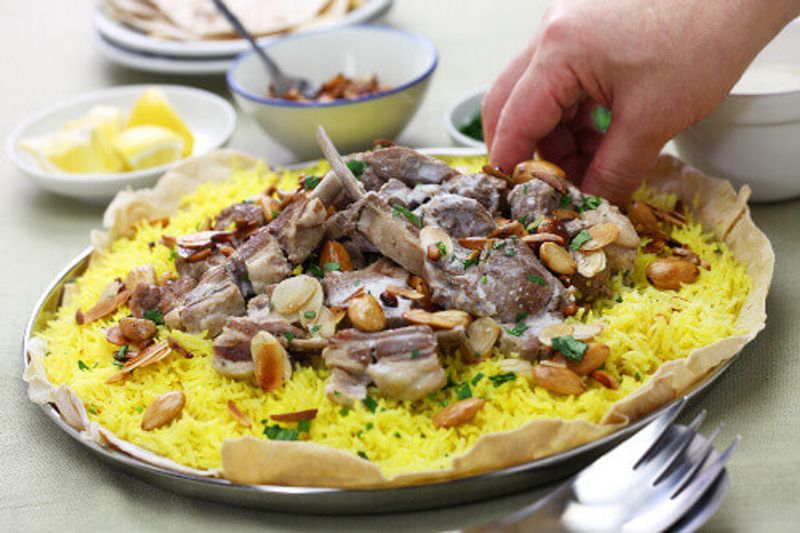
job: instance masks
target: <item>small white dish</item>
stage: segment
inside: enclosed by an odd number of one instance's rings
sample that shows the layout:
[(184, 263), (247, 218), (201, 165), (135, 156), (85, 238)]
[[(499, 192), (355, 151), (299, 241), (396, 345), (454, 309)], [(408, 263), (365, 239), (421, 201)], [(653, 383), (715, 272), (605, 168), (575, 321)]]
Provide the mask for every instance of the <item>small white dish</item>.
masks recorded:
[(153, 54), (131, 50), (111, 42), (98, 32), (94, 31), (92, 37), (93, 46), (107, 59), (119, 65), (136, 70), (162, 74), (193, 76), (214, 75), (223, 74), (231, 65), (234, 57), (197, 57), (175, 58), (170, 56)]
[(192, 155), (202, 154), (226, 144), (235, 129), (236, 114), (232, 106), (222, 98), (209, 92), (194, 88), (171, 85), (132, 85), (107, 89), (76, 96), (42, 110), (26, 120), (12, 131), (7, 140), (7, 153), (12, 162), (35, 183), (52, 192), (94, 203), (109, 201), (118, 191), (128, 188), (151, 187), (166, 170), (176, 163), (131, 172), (107, 174), (74, 174), (48, 171), (41, 168), (33, 156), (19, 147), (20, 140), (58, 131), (66, 122), (87, 112), (93, 107), (99, 105), (115, 106), (127, 111), (131, 109), (136, 99), (149, 87), (156, 87), (161, 90), (195, 136)]
[(763, 69), (763, 77), (754, 81), (772, 87), (759, 93), (754, 86), (744, 94), (731, 93), (709, 116), (680, 133), (675, 139), (675, 147), (682, 158), (705, 173), (726, 178), (738, 186), (748, 184), (752, 190), (752, 199), (756, 201), (776, 201), (800, 196), (800, 92), (796, 83), (788, 83), (782, 91), (779, 76), (770, 74), (770, 65), (795, 66), (800, 77), (800, 19), (795, 19), (756, 58), (750, 68)]
[(460, 146), (477, 148), (485, 150), (486, 146), (485, 142), (473, 138), (461, 132), (460, 129), (474, 118), (475, 114), (481, 112), (482, 101), (488, 89), (488, 85), (475, 90), (471, 91), (457, 98), (444, 115), (444, 126), (449, 136), (456, 146)]
[(258, 57), (251, 51), (240, 55), (227, 73), (228, 85), (240, 107), (256, 121), (268, 135), (303, 159), (318, 157), (320, 152), (315, 140), (316, 127), (321, 124), (341, 152), (352, 152), (370, 148), (374, 139), (395, 139), (414, 115), (426, 91), (431, 76), (437, 65), (438, 55), (434, 46), (428, 39), (413, 33), (387, 27), (363, 25), (292, 35), (271, 42), (263, 46), (288, 75), (305, 77), (318, 86), (338, 73), (353, 78), (365, 78), (376, 75), (381, 83), (392, 89), (356, 99), (327, 102), (299, 102), (267, 97), (269, 78)]
[[(109, 42), (132, 52), (136, 52), (171, 56), (175, 59), (180, 58), (216, 58), (224, 57), (229, 59), (249, 49), (249, 44), (241, 39), (208, 40), (204, 41), (177, 41), (154, 37), (127, 26), (107, 15), (99, 4), (95, 10), (93, 21), (94, 28)], [(373, 20), (383, 15), (391, 8), (393, 0), (367, 0), (359, 7), (326, 26), (326, 29), (362, 23)], [(265, 44), (277, 37), (269, 36), (258, 39), (259, 44)]]

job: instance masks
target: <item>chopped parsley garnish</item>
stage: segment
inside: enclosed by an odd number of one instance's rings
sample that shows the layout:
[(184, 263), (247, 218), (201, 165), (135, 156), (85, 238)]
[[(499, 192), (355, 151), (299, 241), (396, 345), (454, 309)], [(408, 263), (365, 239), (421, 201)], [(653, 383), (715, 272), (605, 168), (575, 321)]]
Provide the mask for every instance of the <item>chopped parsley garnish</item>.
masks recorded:
[(592, 111), (592, 118), (594, 123), (595, 129), (599, 132), (605, 133), (609, 129), (611, 121), (612, 115), (610, 110), (603, 106), (599, 106)]
[(305, 270), (309, 274), (317, 278), (324, 278), (324, 273), (320, 267), (315, 263), (308, 263), (308, 264)]
[(144, 318), (153, 322), (157, 325), (164, 325), (164, 321), (162, 312), (158, 309), (149, 309), (144, 312), (143, 316)]
[(506, 241), (495, 241), (492, 246), (492, 250), (498, 250), (503, 248), (507, 245)]
[(347, 406), (340, 408), (339, 414), (343, 417), (346, 417), (349, 413), (350, 408)]
[(364, 405), (370, 412), (375, 413), (376, 410), (378, 405), (377, 401), (373, 398), (371, 396), (367, 395), (363, 401), (362, 401)]
[(522, 313), (517, 313), (515, 316), (515, 322), (519, 322), (525, 320), (528, 316), (528, 314), (524, 312), (520, 312)]
[(178, 256), (177, 251), (173, 249), (170, 249), (169, 255), (169, 259), (172, 261), (173, 261), (177, 260)]
[(511, 372), (500, 374), (488, 377), (492, 382), (494, 387), (496, 388), (507, 382), (515, 381), (517, 377), (515, 373)]
[(641, 376), (639, 372), (637, 371), (635, 374), (635, 378), (638, 382), (639, 381), (641, 380)]
[(89, 406), (88, 411), (90, 413), (94, 415), (97, 415), (98, 413), (95, 407), (93, 406)]
[(567, 209), (571, 208), (572, 204), (570, 194), (566, 194), (561, 196), (560, 203), (560, 208)]
[(456, 395), (459, 400), (463, 400), (472, 397), (472, 391), (469, 383), (466, 382), (459, 385), (456, 389)]
[(365, 426), (365, 430), (368, 431), (372, 429), (373, 429), (374, 425), (373, 422), (368, 422)]
[(520, 217), (517, 219), (524, 227), (527, 223), (527, 215), (524, 215)]
[(538, 285), (543, 286), (544, 284), (544, 278), (541, 276), (534, 274), (529, 274), (525, 276), (527, 280)]
[(475, 376), (474, 376), (470, 382), (473, 386), (477, 385), (485, 376), (483, 373), (479, 373)]
[(305, 190), (310, 191), (316, 188), (320, 181), (320, 177), (311, 175), (304, 178), (302, 182), (303, 186)]
[(544, 220), (544, 215), (539, 215), (535, 220), (526, 226), (526, 231), (530, 232), (538, 228)]
[(504, 253), (505, 256), (508, 257), (513, 257), (515, 256), (517, 252), (516, 249), (512, 248), (507, 248)]
[(316, 312), (312, 310), (308, 310), (304, 312), (304, 317), (308, 319), (314, 319), (316, 316)]
[(583, 195), (583, 202), (582, 206), (584, 210), (592, 210), (596, 209), (601, 205), (602, 201), (601, 197), (594, 195)]
[(527, 183), (523, 185), (523, 193), (526, 194), (528, 193), (529, 187)]
[(592, 240), (592, 235), (585, 229), (581, 229), (573, 238), (570, 244), (570, 249), (577, 251), (585, 243)]
[(136, 408), (134, 409), (138, 412), (137, 413), (141, 414), (144, 410), (143, 406), (139, 405), (138, 405), (134, 407)]
[(582, 361), (587, 348), (587, 344), (577, 340), (573, 337), (568, 335), (566, 336), (554, 337), (551, 342), (554, 349), (558, 351), (568, 360), (578, 363)]
[(469, 137), (480, 141), (484, 141), (484, 135), (482, 127), (482, 120), (481, 111), (477, 110), (470, 120), (458, 127), (459, 132)]
[(420, 351), (417, 349), (413, 349), (410, 355), (411, 360), (412, 359), (416, 359), (420, 357)]
[(618, 303), (622, 303), (623, 299), (621, 295), (617, 295), (615, 298), (615, 301)]
[(325, 262), (323, 268), (324, 272), (340, 271), (341, 267), (340, 263), (336, 262)]
[(446, 246), (441, 242), (443, 241), (436, 241), (435, 245), (442, 255), (442, 257), (446, 256), (447, 254), (447, 250)]
[(299, 421), (297, 427), (297, 431), (305, 433), (309, 433), (312, 421), (311, 419), (305, 419)]
[(448, 389), (453, 387), (456, 386), (456, 382), (452, 380), (452, 376), (448, 374), (447, 377), (447, 381), (443, 389)]
[[(290, 441), (294, 441), (298, 440), (300, 431), (289, 428), (285, 428), (276, 424), (269, 426), (265, 426), (263, 433), (269, 440)], [(263, 423), (267, 421), (262, 421)]]
[(480, 280), (482, 284), (487, 284), (488, 282), (488, 278), (486, 274), (485, 274), (481, 276)]
[(401, 205), (396, 203), (392, 207), (392, 212), (394, 217), (404, 217), (415, 226), (421, 229), (422, 227), (422, 222), (420, 218), (416, 215)]
[(78, 366), (81, 371), (85, 371), (90, 370), (89, 366), (85, 364), (82, 360), (78, 360)]
[(520, 321), (515, 324), (514, 328), (504, 328), (506, 332), (510, 335), (518, 337), (522, 335), (527, 329), (527, 324), (526, 326), (524, 322)]
[(403, 437), (402, 436), (399, 432), (396, 431), (394, 434), (395, 437), (399, 439)]
[(369, 460), (367, 454), (363, 451), (358, 451), (357, 453), (359, 457), (363, 458), (361, 459)]
[(114, 353), (113, 357), (116, 363), (123, 363), (128, 360), (129, 345), (125, 344), (118, 350)]
[(284, 336), (287, 341), (288, 342), (292, 342), (290, 341), (294, 340), (295, 336), (291, 331), (288, 331), (284, 333)]
[(347, 162), (347, 167), (349, 168), (356, 178), (360, 178), (363, 174), (367, 167), (367, 163), (363, 161), (359, 160), (351, 160)]
[(317, 333), (321, 328), (321, 326), (319, 325), (315, 325), (310, 328), (311, 333)]
[(463, 265), (463, 267), (465, 270), (469, 267), (478, 263), (480, 258), (477, 254), (476, 256), (468, 258), (467, 259), (462, 261)]

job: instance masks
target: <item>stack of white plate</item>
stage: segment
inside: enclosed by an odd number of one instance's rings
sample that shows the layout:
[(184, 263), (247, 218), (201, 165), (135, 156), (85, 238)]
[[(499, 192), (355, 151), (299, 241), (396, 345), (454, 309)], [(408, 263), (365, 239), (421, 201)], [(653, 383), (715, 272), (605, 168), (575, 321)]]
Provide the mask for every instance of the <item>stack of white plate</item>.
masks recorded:
[[(151, 36), (125, 25), (111, 17), (98, 5), (95, 10), (93, 22), (93, 41), (100, 53), (113, 62), (137, 70), (167, 74), (198, 75), (220, 74), (225, 72), (236, 55), (248, 49), (248, 43), (241, 39), (193, 41), (174, 41)], [(325, 27), (326, 29), (362, 23), (374, 20), (387, 12), (391, 6), (393, 0), (366, 0), (361, 6)], [(259, 39), (260, 44), (278, 37), (271, 36)]]

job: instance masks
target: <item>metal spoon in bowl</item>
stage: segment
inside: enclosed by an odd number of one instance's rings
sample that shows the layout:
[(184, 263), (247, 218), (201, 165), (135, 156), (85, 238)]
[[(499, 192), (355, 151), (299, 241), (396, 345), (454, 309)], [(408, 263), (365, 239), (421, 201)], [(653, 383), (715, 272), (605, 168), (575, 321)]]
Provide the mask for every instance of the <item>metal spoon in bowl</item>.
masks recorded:
[(291, 77), (284, 74), (280, 68), (265, 52), (257, 43), (253, 36), (245, 28), (240, 21), (230, 10), (223, 0), (212, 0), (218, 11), (224, 16), (239, 35), (243, 38), (247, 40), (266, 68), (272, 81), (272, 85), (278, 97), (284, 97), (289, 91), (294, 90), (303, 95), (309, 98), (313, 98), (316, 92), (309, 81), (307, 79), (296, 77)]

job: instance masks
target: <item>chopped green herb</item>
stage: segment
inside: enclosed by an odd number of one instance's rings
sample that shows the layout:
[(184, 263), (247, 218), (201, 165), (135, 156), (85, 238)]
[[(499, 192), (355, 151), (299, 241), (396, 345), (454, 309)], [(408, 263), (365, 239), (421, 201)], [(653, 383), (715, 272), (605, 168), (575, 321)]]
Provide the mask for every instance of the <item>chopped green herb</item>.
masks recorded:
[(585, 243), (592, 240), (592, 235), (585, 229), (581, 229), (573, 238), (570, 244), (570, 249), (576, 251)]
[(529, 189), (529, 187), (527, 183), (523, 185), (523, 193), (526, 194), (528, 193)]
[(173, 261), (177, 260), (178, 256), (177, 251), (173, 249), (170, 249), (169, 255), (169, 259), (172, 261)]
[(114, 353), (113, 357), (116, 363), (123, 363), (128, 360), (129, 345), (125, 344), (118, 350)]
[(314, 319), (316, 316), (316, 312), (312, 310), (308, 310), (304, 312), (304, 317), (308, 319)]
[(413, 349), (410, 355), (411, 360), (412, 359), (416, 359), (420, 357), (420, 353), (419, 349)]
[(447, 379), (447, 381), (443, 389), (448, 389), (453, 387), (457, 385), (455, 381), (453, 381), (452, 376), (448, 374)]
[(78, 366), (81, 371), (85, 371), (90, 370), (89, 366), (86, 365), (82, 360), (78, 360)]
[(561, 196), (560, 201), (560, 208), (566, 209), (570, 209), (572, 206), (571, 196), (568, 194), (566, 194)]
[(605, 133), (609, 129), (611, 122), (612, 115), (610, 110), (607, 107), (599, 106), (592, 111), (592, 118), (594, 123), (595, 129), (599, 132)]
[(317, 333), (321, 328), (321, 326), (319, 325), (315, 325), (310, 328), (311, 333)]
[(323, 268), (324, 272), (340, 271), (341, 267), (340, 263), (336, 262), (325, 262)]
[(288, 331), (284, 333), (284, 336), (288, 343), (295, 339), (295, 335), (292, 332)]
[(544, 220), (545, 219), (544, 215), (539, 215), (534, 221), (529, 224), (528, 224), (526, 228), (528, 232), (531, 232), (539, 227)]
[(312, 421), (311, 419), (305, 419), (299, 421), (297, 427), (297, 431), (305, 433), (309, 433)]
[(356, 287), (359, 287), (361, 285), (361, 281), (359, 280), (355, 280), (353, 284), (355, 288)]
[(498, 250), (506, 246), (508, 242), (504, 241), (495, 241), (492, 246), (492, 250)]
[(368, 422), (365, 426), (365, 429), (368, 431), (372, 429), (373, 429), (374, 425), (372, 422)]
[(113, 360), (113, 365), (119, 368), (124, 368), (124, 363), (123, 363), (119, 361), (115, 360), (114, 362)]
[(303, 186), (304, 186), (305, 190), (309, 191), (314, 190), (320, 181), (320, 177), (311, 175), (304, 178), (302, 182)]
[(478, 263), (480, 258), (476, 255), (475, 257), (471, 257), (463, 261), (462, 260), (463, 266), (465, 270), (469, 267)]
[(399, 439), (403, 437), (402, 436), (399, 432), (396, 431), (394, 434), (395, 437)]
[(95, 407), (93, 406), (89, 406), (88, 411), (90, 413), (94, 415), (97, 415), (98, 413)]
[(558, 351), (567, 359), (574, 362), (581, 362), (585, 353), (587, 348), (587, 344), (577, 340), (573, 337), (568, 335), (566, 336), (553, 337), (551, 343), (553, 348)]
[(435, 401), (437, 397), (437, 393), (433, 392), (427, 394), (428, 400)]
[(416, 215), (401, 205), (396, 203), (392, 207), (392, 212), (394, 217), (404, 217), (415, 226), (421, 229), (422, 227), (422, 222), (420, 218)]
[(586, 210), (592, 210), (597, 209), (602, 202), (602, 198), (598, 196), (594, 195), (584, 195), (582, 199), (583, 201), (582, 207)]
[(447, 254), (447, 250), (446, 246), (441, 242), (443, 241), (436, 241), (435, 245), (442, 255), (442, 257), (446, 256)]
[(512, 372), (500, 374), (488, 377), (492, 382), (494, 387), (496, 388), (507, 382), (513, 381), (517, 378), (516, 374)]
[(162, 312), (158, 309), (149, 309), (144, 312), (143, 317), (153, 322), (157, 325), (164, 325), (164, 321)]
[(137, 413), (141, 414), (144, 410), (143, 406), (139, 405), (138, 405), (134, 407), (136, 408), (134, 409), (138, 412)]
[(288, 441), (296, 441), (299, 437), (299, 431), (291, 428), (285, 428), (276, 424), (271, 426), (265, 426), (263, 433), (269, 440)]
[(439, 402), (442, 407), (447, 407), (449, 403), (447, 400), (441, 400), (443, 401)]
[(485, 274), (481, 276), (480, 280), (482, 284), (487, 284), (488, 282), (488, 278), (486, 274)]
[(524, 215), (520, 217), (519, 216), (518, 220), (524, 227), (527, 223), (527, 215)]
[(485, 376), (483, 373), (479, 373), (475, 376), (474, 376), (470, 382), (473, 386), (477, 385)]
[(615, 301), (618, 303), (622, 303), (623, 299), (621, 295), (617, 295), (615, 298)]
[(363, 401), (364, 406), (370, 411), (373, 413), (376, 411), (378, 404), (376, 400), (369, 395), (367, 395)]
[(460, 385), (456, 388), (456, 395), (459, 400), (463, 400), (472, 397), (472, 391), (469, 383), (465, 382)]
[(363, 458), (361, 459), (369, 460), (368, 456), (367, 455), (364, 451), (358, 451), (357, 453), (359, 457)]
[(99, 362), (95, 362), (93, 366), (92, 364), (92, 369), (94, 369), (98, 367), (99, 366)]
[(539, 285), (542, 286), (544, 285), (544, 278), (541, 276), (534, 274), (528, 274), (530, 275), (526, 275), (526, 279), (531, 282)]
[(519, 322), (525, 320), (528, 316), (528, 314), (524, 312), (520, 312), (522, 313), (517, 313), (515, 316), (515, 322)]
[(506, 332), (510, 335), (518, 337), (522, 335), (527, 329), (527, 327), (524, 322), (520, 321), (515, 324), (514, 328), (504, 328)]
[(469, 137), (480, 141), (484, 141), (484, 135), (482, 127), (482, 120), (481, 111), (479, 108), (474, 114), (470, 120), (458, 127), (459, 132)]
[(637, 371), (635, 374), (635, 378), (638, 382), (639, 381), (641, 380), (641, 376), (639, 372)]
[(349, 168), (356, 178), (360, 178), (363, 174), (367, 167), (367, 163), (363, 161), (357, 160), (351, 160), (347, 162), (348, 169)]
[(324, 278), (324, 273), (320, 267), (315, 263), (310, 262), (305, 269), (307, 273), (317, 278)]
[(507, 248), (504, 253), (505, 256), (508, 257), (513, 257), (515, 256), (517, 252), (516, 249), (512, 248)]
[(345, 417), (348, 415), (350, 408), (347, 406), (340, 408), (339, 414), (343, 417)]
[(239, 275), (239, 278), (240, 282), (245, 283), (250, 283), (250, 281), (249, 276), (245, 273), (243, 273)]

